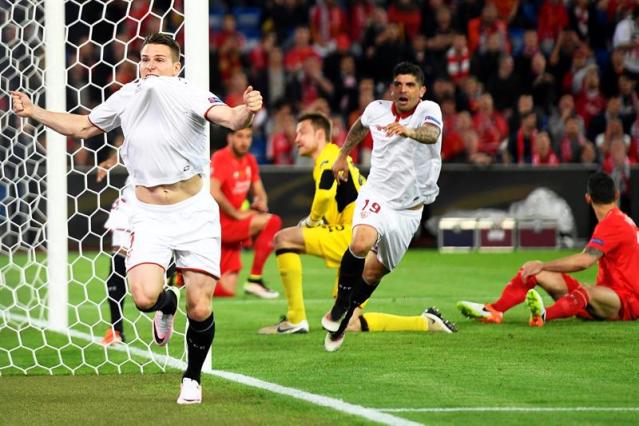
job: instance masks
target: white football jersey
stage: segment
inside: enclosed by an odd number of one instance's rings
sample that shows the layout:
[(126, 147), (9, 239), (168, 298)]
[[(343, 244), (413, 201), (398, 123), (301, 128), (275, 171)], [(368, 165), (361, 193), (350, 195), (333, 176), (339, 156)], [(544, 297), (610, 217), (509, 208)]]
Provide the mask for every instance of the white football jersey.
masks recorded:
[(415, 140), (397, 135), (390, 137), (386, 136), (384, 127), (396, 121), (409, 128), (417, 128), (426, 123), (433, 124), (442, 130), (442, 116), (440, 107), (432, 101), (421, 101), (412, 114), (404, 117), (396, 115), (392, 101), (376, 100), (368, 105), (361, 117), (361, 123), (370, 130), (373, 140), (373, 149), (371, 155), (371, 168), (366, 184), (374, 188), (376, 192), (385, 197), (391, 207), (397, 209), (406, 209), (421, 204), (433, 203), (439, 192), (437, 182), (442, 164), (440, 155), (442, 140), (441, 132), (436, 144), (422, 144)]
[(89, 119), (95, 126), (107, 132), (120, 126), (126, 139), (120, 150), (122, 159), (134, 184), (148, 187), (165, 184), (170, 184), (187, 179), (197, 174), (206, 175), (209, 169), (209, 160), (205, 154), (209, 142), (205, 132), (207, 122), (205, 115), (211, 107), (225, 104), (211, 92), (195, 88), (182, 78), (150, 76), (127, 84), (94, 109), (89, 115)]

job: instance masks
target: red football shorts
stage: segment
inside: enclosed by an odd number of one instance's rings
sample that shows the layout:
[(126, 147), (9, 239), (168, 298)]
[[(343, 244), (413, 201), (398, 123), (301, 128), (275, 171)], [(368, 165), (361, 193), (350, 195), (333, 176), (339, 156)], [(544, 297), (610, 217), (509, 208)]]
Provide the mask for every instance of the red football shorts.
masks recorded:
[(250, 239), (250, 225), (252, 217), (241, 220), (235, 220), (222, 217), (221, 219), (221, 223), (222, 245), (238, 243)]
[[(623, 289), (614, 288), (610, 286), (606, 286), (615, 292), (619, 297), (621, 303), (621, 307), (619, 313), (619, 320), (626, 321), (632, 321), (639, 318), (639, 299), (633, 294)], [(576, 279), (567, 274), (562, 274), (562, 275), (570, 293), (581, 285)], [(575, 315), (581, 318), (593, 320), (597, 319), (585, 309), (583, 309)]]

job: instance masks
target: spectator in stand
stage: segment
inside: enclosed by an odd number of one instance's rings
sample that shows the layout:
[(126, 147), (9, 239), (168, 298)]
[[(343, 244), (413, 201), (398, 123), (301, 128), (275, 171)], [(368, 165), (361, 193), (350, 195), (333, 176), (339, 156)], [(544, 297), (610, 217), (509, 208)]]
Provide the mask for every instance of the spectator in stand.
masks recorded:
[(287, 95), (291, 101), (296, 103), (299, 111), (305, 109), (314, 101), (319, 98), (332, 99), (335, 92), (335, 88), (332, 82), (325, 77), (322, 70), (322, 64), (320, 58), (316, 56), (309, 56), (304, 61), (302, 68), (295, 73), (290, 80), (287, 90)]
[(592, 118), (603, 111), (606, 105), (606, 101), (600, 90), (600, 82), (597, 65), (591, 65), (585, 75), (581, 92), (576, 100), (576, 111), (583, 118), (585, 127), (589, 128), (590, 122)]
[(309, 15), (308, 11), (308, 7), (305, 0), (287, 0), (285, 1), (276, 1), (272, 2), (268, 1), (264, 2), (262, 17), (263, 21), (261, 27), (266, 31), (275, 31), (277, 34), (277, 39), (281, 41), (287, 40), (292, 33), (294, 33), (296, 26), (304, 26), (308, 24)]
[(479, 151), (488, 155), (494, 158), (498, 156), (501, 143), (508, 137), (508, 124), (502, 115), (494, 109), (492, 97), (490, 94), (483, 94), (479, 99), (478, 110), (473, 117), (473, 128), (479, 136)]
[(620, 48), (615, 48), (610, 55), (610, 62), (604, 70), (602, 74), (602, 90), (604, 95), (608, 97), (618, 95), (620, 90), (620, 78), (623, 76), (627, 78), (624, 74), (624, 51)]
[(474, 53), (471, 62), (471, 73), (477, 77), (482, 84), (486, 85), (489, 79), (493, 76), (497, 74), (499, 66), (499, 58), (505, 53), (502, 45), (500, 41), (500, 34), (496, 33), (487, 34), (486, 49)]
[(467, 46), (466, 36), (463, 34), (455, 34), (453, 37), (453, 41), (452, 45), (448, 50), (446, 54), (447, 70), (448, 75), (455, 84), (458, 84), (470, 74), (470, 55)]
[(613, 140), (620, 139), (624, 142), (626, 151), (630, 148), (631, 140), (630, 136), (624, 133), (622, 123), (618, 118), (612, 118), (608, 120), (606, 127), (605, 132), (597, 135), (594, 141), (600, 157), (604, 160), (608, 158), (610, 154), (610, 148)]
[(560, 164), (559, 158), (552, 149), (550, 135), (545, 131), (541, 131), (536, 134), (532, 162), (533, 166), (546, 165), (550, 165), (554, 166)]
[(478, 81), (476, 77), (472, 75), (470, 75), (461, 82), (461, 95), (465, 104), (465, 108), (462, 109), (467, 109), (473, 113), (477, 112), (479, 105), (480, 98), (483, 94), (483, 90), (482, 86)]
[[(456, 104), (454, 98), (449, 96), (441, 100), (440, 103), (442, 110), (443, 122), (442, 145), (442, 150), (441, 152), (442, 160), (446, 162), (455, 162), (464, 156), (464, 143), (460, 132), (457, 127), (457, 124), (459, 120), (459, 114), (456, 110)], [(467, 121), (470, 128), (470, 120)]]
[(346, 34), (340, 34), (335, 41), (335, 50), (331, 52), (323, 58), (323, 73), (329, 80), (335, 84), (340, 78), (341, 71), (340, 66), (342, 59), (347, 56), (353, 57), (350, 51), (351, 47), (351, 42), (349, 38)]
[(456, 34), (464, 34), (466, 31), (455, 32), (452, 23), (452, 17), (450, 9), (446, 5), (442, 5), (434, 9), (435, 19), (435, 25), (424, 27), (424, 33), (426, 37), (426, 47), (433, 60), (434, 72), (434, 79), (446, 75), (447, 63), (447, 53), (452, 45)]
[(550, 54), (553, 50), (555, 41), (558, 39), (560, 33), (568, 26), (569, 20), (566, 8), (562, 0), (545, 0), (538, 13), (538, 26), (537, 30), (541, 49), (545, 54)]
[(405, 38), (397, 23), (389, 22), (384, 31), (376, 37), (373, 49), (372, 62), (372, 70), (376, 83), (386, 85), (386, 82), (392, 80), (392, 72), (394, 65), (402, 61), (409, 54), (405, 48)]
[(476, 51), (483, 52), (488, 48), (488, 36), (495, 33), (499, 35), (499, 44), (502, 51), (506, 52), (510, 52), (510, 46), (508, 40), (508, 35), (506, 23), (498, 18), (496, 6), (491, 2), (487, 2), (483, 7), (481, 16), (470, 20), (468, 24), (467, 32), (468, 36), (468, 47), (473, 55)]
[(590, 125), (587, 130), (587, 135), (589, 140), (596, 141), (597, 136), (604, 133), (610, 120), (616, 119), (620, 119), (621, 98), (618, 96), (613, 96), (607, 100), (606, 109), (594, 117), (591, 121)]
[(615, 29), (613, 39), (613, 46), (620, 49), (625, 53), (624, 60), (624, 66), (627, 72), (631, 74), (634, 80), (639, 79), (639, 37), (636, 36), (639, 34), (639, 7), (635, 7), (625, 18), (619, 21)]
[(566, 92), (571, 92), (577, 97), (583, 88), (583, 81), (590, 67), (594, 65), (594, 61), (591, 56), (591, 50), (584, 44), (580, 44), (573, 53), (570, 68), (563, 76), (561, 83), (562, 90)]
[(509, 27), (521, 25), (519, 17), (520, 1), (518, 0), (491, 0), (495, 5), (499, 19), (508, 24)]
[(373, 0), (354, 0), (347, 2), (349, 3), (349, 7), (347, 15), (349, 16), (349, 34), (353, 42), (359, 45), (362, 43), (366, 26), (369, 18), (375, 9), (375, 5)]
[(374, 77), (372, 68), (377, 64), (373, 63), (376, 50), (375, 47), (378, 38), (386, 31), (388, 22), (386, 10), (381, 7), (375, 7), (368, 20), (368, 22), (364, 30), (364, 34), (362, 44), (363, 58), (362, 56), (363, 65), (363, 69), (369, 70), (366, 75), (369, 76)]
[(227, 94), (224, 99), (224, 102), (231, 107), (243, 104), (243, 94), (245, 89), (248, 85), (248, 81), (246, 75), (242, 72), (237, 72), (232, 75), (228, 81)]
[(250, 70), (253, 82), (262, 73), (265, 71), (268, 66), (269, 61), (269, 57), (273, 49), (277, 47), (277, 36), (274, 31), (270, 31), (263, 34), (258, 44), (252, 48), (248, 56), (251, 65)]
[(563, 94), (559, 100), (558, 106), (554, 107), (548, 123), (548, 128), (552, 141), (558, 141), (563, 137), (564, 131), (564, 124), (568, 117), (574, 116), (578, 118), (580, 130), (585, 133), (585, 131), (581, 117), (577, 116), (575, 110), (574, 99), (571, 94)]
[(574, 31), (562, 31), (560, 34), (548, 59), (548, 67), (550, 71), (555, 77), (558, 82), (562, 82), (562, 91), (567, 92), (571, 91), (571, 77), (567, 78), (566, 75), (570, 73), (573, 65), (574, 55), (577, 50), (582, 44)]
[(478, 166), (485, 166), (489, 165), (495, 161), (493, 157), (479, 150), (479, 136), (476, 131), (472, 130), (467, 131), (462, 134), (462, 138), (464, 142), (466, 158), (465, 157), (465, 162)]
[(507, 151), (504, 155), (504, 163), (527, 164), (531, 164), (533, 160), (534, 150), (537, 132), (537, 119), (536, 115), (533, 111), (529, 111), (522, 116), (520, 128), (511, 134), (508, 141)]
[(438, 76), (446, 75), (445, 67), (441, 68), (434, 56), (433, 52), (427, 49), (427, 39), (423, 34), (419, 33), (411, 40), (409, 55), (411, 59), (410, 61), (419, 66), (422, 70), (425, 76), (425, 87), (432, 87), (433, 83)]
[(498, 72), (488, 80), (487, 90), (493, 97), (495, 108), (501, 112), (505, 117), (510, 118), (513, 113), (513, 105), (516, 105), (519, 93), (521, 93), (521, 82), (519, 76), (514, 73), (514, 63), (513, 58), (509, 55), (502, 55), (499, 61), (499, 65)]
[(508, 125), (509, 129), (515, 129), (519, 128), (521, 121), (521, 117), (527, 113), (535, 110), (532, 95), (525, 93), (520, 95), (517, 101), (517, 106), (511, 115), (508, 120)]
[(619, 78), (619, 84), (620, 108), (619, 114), (624, 126), (624, 130), (628, 133), (637, 115), (637, 108), (639, 104), (639, 97), (635, 89), (636, 87), (636, 82), (623, 73)]
[(257, 79), (260, 88), (263, 92), (266, 103), (269, 107), (273, 107), (277, 100), (285, 98), (287, 82), (287, 76), (284, 65), (284, 57), (282, 51), (279, 47), (273, 47), (268, 54), (268, 60), (266, 68), (260, 73)]
[(615, 185), (620, 194), (619, 203), (620, 210), (630, 214), (631, 206), (631, 172), (630, 168), (631, 164), (630, 160), (627, 154), (627, 146), (624, 140), (619, 137), (613, 137), (611, 142), (609, 155), (604, 159), (602, 169), (606, 174), (610, 175), (615, 183)]
[(628, 154), (630, 161), (634, 164), (639, 163), (639, 114), (636, 121), (632, 124), (630, 133), (631, 135), (631, 143)]
[(538, 53), (533, 56), (532, 65), (531, 63), (533, 80), (532, 79), (531, 92), (533, 97), (533, 101), (538, 110), (539, 110), (546, 116), (550, 115), (552, 107), (556, 99), (555, 94), (556, 82), (554, 76), (546, 71), (546, 58), (540, 53)]
[(319, 55), (315, 51), (311, 45), (310, 32), (309, 28), (305, 26), (299, 26), (295, 29), (294, 36), (294, 45), (286, 52), (284, 61), (287, 72), (296, 72), (300, 70), (307, 58), (312, 57), (319, 58)]
[(599, 165), (599, 159), (597, 153), (596, 147), (595, 147), (594, 143), (588, 141), (582, 146), (578, 162), (584, 165), (588, 165), (593, 166)]
[(294, 163), (293, 150), (295, 135), (295, 120), (290, 105), (285, 103), (276, 106), (276, 110), (274, 116), (272, 129), (268, 133), (270, 136), (267, 146), (267, 157), (272, 164), (279, 165), (289, 165)]
[(579, 125), (580, 122), (577, 116), (570, 116), (565, 120), (563, 137), (555, 145), (554, 150), (558, 155), (562, 163), (575, 163), (580, 162), (580, 157), (582, 149), (587, 143), (589, 143)]
[(531, 65), (532, 63), (532, 58), (540, 51), (537, 32), (534, 30), (529, 29), (524, 32), (523, 37), (523, 46), (521, 52), (515, 59), (515, 67), (516, 73), (524, 84), (528, 84), (533, 79), (531, 75), (532, 69)]
[(419, 31), (421, 27), (421, 23), (420, 2), (416, 0), (393, 0), (388, 9), (388, 16), (389, 22), (397, 23), (406, 35), (408, 39), (412, 39)]
[(351, 55), (342, 57), (339, 67), (340, 74), (338, 79), (334, 81), (335, 87), (332, 105), (332, 110), (339, 112), (342, 116), (347, 117), (350, 112), (357, 108), (358, 104), (358, 85), (355, 58)]
[(231, 14), (226, 14), (223, 19), (222, 29), (213, 35), (213, 43), (217, 48), (219, 69), (223, 85), (227, 85), (229, 81), (234, 74), (243, 70), (243, 66), (241, 56), (245, 43), (245, 39), (241, 32), (236, 30), (236, 22), (235, 17)]
[(345, 11), (336, 0), (318, 0), (314, 6), (310, 9), (310, 28), (312, 40), (316, 46), (330, 47), (334, 47), (336, 39), (339, 35), (347, 32), (348, 18)]

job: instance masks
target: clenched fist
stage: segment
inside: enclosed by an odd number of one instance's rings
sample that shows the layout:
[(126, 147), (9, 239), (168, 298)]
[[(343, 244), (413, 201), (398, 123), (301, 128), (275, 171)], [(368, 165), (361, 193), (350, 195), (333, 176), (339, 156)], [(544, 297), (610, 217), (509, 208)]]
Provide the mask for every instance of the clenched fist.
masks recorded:
[(254, 90), (252, 86), (248, 86), (245, 91), (243, 95), (243, 99), (245, 104), (250, 111), (254, 113), (258, 112), (262, 107), (263, 103), (263, 99), (260, 91)]
[(10, 92), (12, 100), (13, 110), (19, 117), (23, 117), (28, 118), (32, 115), (34, 107), (29, 98), (26, 94), (16, 91), (12, 91)]

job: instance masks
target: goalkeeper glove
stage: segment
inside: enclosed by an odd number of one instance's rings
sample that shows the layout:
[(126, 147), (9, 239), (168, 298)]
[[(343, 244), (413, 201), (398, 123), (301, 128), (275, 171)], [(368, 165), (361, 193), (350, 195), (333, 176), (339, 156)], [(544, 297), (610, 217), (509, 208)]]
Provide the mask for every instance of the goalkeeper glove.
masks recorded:
[(312, 220), (310, 216), (310, 215), (300, 221), (298, 225), (302, 227), (313, 228), (319, 226), (323, 224), (323, 220), (322, 219), (316, 220)]

